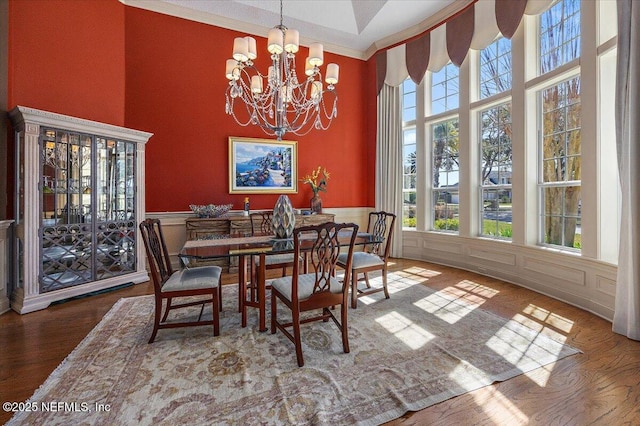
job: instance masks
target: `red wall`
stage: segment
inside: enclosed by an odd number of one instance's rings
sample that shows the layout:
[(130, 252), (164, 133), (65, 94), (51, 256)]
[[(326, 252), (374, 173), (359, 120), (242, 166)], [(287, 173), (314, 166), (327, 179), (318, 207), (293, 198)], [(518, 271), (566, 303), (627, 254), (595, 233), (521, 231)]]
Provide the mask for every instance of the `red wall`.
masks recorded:
[(125, 73), (124, 26), (125, 6), (114, 0), (93, 0), (89, 2), (42, 0), (9, 0), (9, 67), (8, 108), (20, 105), (117, 125), (124, 125)]
[[(71, 0), (10, 0), (9, 106), (22, 105), (138, 129), (154, 133), (146, 147), (146, 194), (147, 212), (186, 211), (189, 204), (231, 203), (240, 210), (245, 194), (229, 194), (228, 136), (237, 136), (276, 139), (253, 127), (242, 127), (224, 113), (225, 61), (231, 54), (234, 37), (244, 34), (123, 5), (116, 0), (75, 1)], [(374, 206), (375, 109), (371, 110), (371, 86), (371, 66), (366, 62), (325, 52), (325, 63), (335, 62), (340, 65), (338, 116), (328, 131), (313, 131), (305, 136), (285, 135), (285, 140), (298, 140), (298, 172), (300, 178), (319, 165), (326, 167), (331, 174), (327, 192), (322, 194), (325, 207), (359, 207)], [(288, 194), (296, 208), (307, 207), (312, 194), (307, 185), (299, 183), (298, 194)], [(252, 209), (271, 208), (277, 198), (277, 194), (250, 194)], [(266, 70), (266, 39), (256, 37), (258, 41), (258, 67)], [(306, 53), (303, 47), (297, 57), (304, 58)]]
[[(236, 209), (241, 208), (245, 194), (229, 194), (228, 136), (238, 136), (276, 139), (266, 135), (257, 127), (240, 127), (225, 111), (224, 93), (228, 83), (224, 76), (226, 59), (231, 56), (234, 38), (245, 34), (130, 7), (126, 11), (126, 126), (154, 132), (154, 136), (147, 145), (147, 211), (187, 210), (190, 203), (233, 203)], [(325, 166), (331, 174), (327, 192), (322, 194), (324, 207), (348, 207), (373, 205), (373, 174), (368, 167), (368, 158), (376, 147), (367, 143), (365, 88), (366, 62), (326, 53), (324, 63), (337, 62), (340, 66), (338, 116), (328, 131), (313, 131), (305, 136), (285, 135), (284, 139), (298, 141), (298, 171), (300, 178), (319, 165)], [(279, 195), (250, 194), (252, 209), (271, 208)], [(295, 207), (307, 207), (312, 194), (307, 185), (299, 183), (299, 193), (289, 195)], [(266, 71), (266, 39), (256, 37), (258, 42), (258, 67)], [(297, 56), (305, 58), (304, 47)]]

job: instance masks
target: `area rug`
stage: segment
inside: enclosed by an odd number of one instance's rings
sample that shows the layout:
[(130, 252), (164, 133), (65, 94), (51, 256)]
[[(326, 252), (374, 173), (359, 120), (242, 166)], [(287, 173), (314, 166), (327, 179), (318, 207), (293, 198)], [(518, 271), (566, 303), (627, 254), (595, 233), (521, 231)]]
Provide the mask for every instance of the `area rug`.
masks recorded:
[[(389, 282), (391, 299), (385, 300), (382, 293), (361, 300), (359, 308), (349, 312), (349, 336), (351, 353), (343, 354), (339, 332), (333, 323), (318, 322), (302, 326), (305, 367), (297, 367), (293, 344), (280, 333), (257, 332), (257, 311), (249, 310), (249, 327), (240, 328), (236, 286), (224, 286), (224, 309), (221, 320), (221, 336), (213, 337), (211, 327), (160, 330), (154, 344), (146, 344), (152, 330), (153, 298), (148, 296), (121, 299), (35, 393), (26, 406), (32, 410), (18, 413), (9, 421), (9, 425), (40, 424), (52, 425), (87, 424), (105, 425), (122, 424), (239, 424), (291, 424), (300, 425), (323, 424), (379, 424), (498, 381), (502, 381), (580, 352), (509, 319), (499, 317), (450, 292), (433, 290), (408, 277), (390, 273)], [(195, 311), (183, 311), (185, 315), (198, 315)]]

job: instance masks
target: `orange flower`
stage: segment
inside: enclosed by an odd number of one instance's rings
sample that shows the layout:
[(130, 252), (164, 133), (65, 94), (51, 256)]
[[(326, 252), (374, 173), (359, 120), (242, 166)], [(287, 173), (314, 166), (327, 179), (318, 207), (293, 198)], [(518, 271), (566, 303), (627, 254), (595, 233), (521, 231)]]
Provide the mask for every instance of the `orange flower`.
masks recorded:
[(308, 174), (301, 179), (301, 182), (309, 184), (315, 196), (321, 191), (326, 192), (327, 182), (331, 175), (327, 172), (326, 168), (322, 168), (322, 166), (318, 166), (317, 169)]

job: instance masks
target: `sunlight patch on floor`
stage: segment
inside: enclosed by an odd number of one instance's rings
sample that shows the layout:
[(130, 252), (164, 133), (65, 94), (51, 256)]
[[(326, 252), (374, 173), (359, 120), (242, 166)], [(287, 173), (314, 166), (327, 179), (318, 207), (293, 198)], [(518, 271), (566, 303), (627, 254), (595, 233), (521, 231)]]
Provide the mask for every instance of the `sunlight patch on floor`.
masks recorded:
[(443, 274), (441, 272), (415, 266), (406, 268), (401, 271), (397, 271), (396, 273), (402, 274), (406, 276), (410, 275), (414, 276), (418, 276), (424, 278), (429, 278), (438, 276)]
[(529, 304), (523, 311), (523, 313), (529, 316), (545, 323), (556, 329), (566, 333), (570, 332), (573, 327), (574, 323), (573, 321), (569, 319), (556, 314), (548, 310), (532, 304)]
[(456, 298), (441, 292), (437, 292), (435, 293), (415, 302), (414, 305), (450, 324), (454, 324), (465, 317), (475, 309), (464, 303), (460, 303)]
[[(544, 345), (543, 338), (550, 337), (543, 334), (543, 326), (539, 324), (535, 327), (530, 324), (523, 324), (520, 317), (515, 317), (510, 320), (487, 341), (486, 347), (503, 357), (506, 361), (519, 368), (526, 369), (526, 365), (537, 364), (542, 354), (549, 354), (557, 358), (561, 351), (562, 347), (560, 343), (551, 347)], [(533, 370), (526, 374), (529, 378), (541, 387), (545, 386), (553, 369), (553, 363), (546, 366), (539, 365), (540, 368)], [(532, 341), (525, 335), (521, 333), (522, 329), (521, 324), (537, 332), (535, 337)], [(564, 342), (565, 338), (560, 341)]]
[(557, 341), (564, 343), (566, 342), (566, 335), (559, 332), (554, 328), (545, 326), (536, 320), (530, 318), (530, 317), (520, 314), (515, 314), (512, 319), (517, 322), (540, 333)]
[(509, 425), (524, 425), (529, 424), (529, 419), (527, 415), (520, 410), (506, 397), (494, 387), (488, 387), (480, 391), (472, 394), (477, 406), (480, 407), (487, 416), (489, 420), (493, 420), (495, 424), (503, 424), (506, 417), (505, 412), (510, 414)]
[(528, 377), (531, 381), (535, 383), (540, 387), (545, 387), (554, 369), (555, 363), (551, 363), (537, 369), (532, 370), (524, 373), (524, 375)]
[(478, 383), (484, 383), (488, 382), (489, 377), (482, 371), (471, 366), (465, 360), (460, 360), (459, 364), (449, 372), (448, 376), (451, 380), (455, 381), (458, 386), (468, 392), (478, 388)]
[[(394, 272), (395, 273), (388, 273), (387, 277), (388, 283), (388, 290), (391, 298), (395, 292), (396, 293), (400, 292), (412, 286), (422, 284), (418, 281), (406, 276), (402, 276)], [(380, 292), (369, 296), (361, 296), (357, 299), (364, 304), (369, 305), (377, 302), (384, 298), (384, 293)], [(377, 272), (369, 274), (369, 282), (372, 288), (382, 288), (382, 277), (380, 273)], [(364, 280), (357, 285), (361, 289), (367, 289)]]
[(487, 299), (491, 298), (497, 295), (499, 291), (481, 284), (475, 282), (470, 280), (464, 280), (455, 285), (457, 287), (477, 296)]
[(447, 287), (415, 303), (415, 305), (445, 321), (450, 324), (454, 324), (480, 306), (488, 299), (498, 294), (498, 291), (469, 280), (465, 280), (458, 283), (454, 286)]
[(411, 349), (418, 349), (436, 337), (435, 336), (406, 317), (394, 311), (377, 318), (375, 321), (383, 327)]

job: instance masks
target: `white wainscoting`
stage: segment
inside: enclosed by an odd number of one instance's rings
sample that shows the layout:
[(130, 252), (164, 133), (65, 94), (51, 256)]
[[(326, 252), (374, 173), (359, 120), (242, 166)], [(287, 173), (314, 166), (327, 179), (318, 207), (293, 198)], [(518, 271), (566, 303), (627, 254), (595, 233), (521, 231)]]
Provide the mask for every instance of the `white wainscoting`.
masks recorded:
[(497, 278), (538, 292), (586, 310), (610, 321), (613, 317), (617, 266), (611, 264), (583, 257), (578, 254), (540, 247), (531, 247), (519, 246), (512, 243), (478, 238), (469, 238), (432, 232), (403, 231), (403, 258), (421, 260), (454, 267)]
[[(421, 260), (454, 267), (497, 278), (535, 291), (589, 311), (609, 321), (613, 319), (617, 266), (611, 264), (548, 248), (519, 246), (508, 242), (477, 238), (468, 238), (431, 232), (403, 231), (403, 256), (408, 259)], [(185, 220), (194, 215), (190, 212), (147, 212), (146, 218), (160, 218), (168, 250), (176, 267), (178, 263), (177, 255), (186, 240)], [(352, 208), (325, 208), (322, 212), (334, 214), (337, 222), (355, 222), (365, 231), (367, 224), (368, 214), (373, 208), (356, 207)]]
[[(193, 212), (146, 212), (146, 218), (155, 218), (159, 219), (161, 223), (167, 249), (171, 255), (172, 263), (176, 268), (179, 265), (178, 254), (186, 241), (186, 229), (185, 222), (187, 218), (194, 217)], [(323, 213), (335, 214), (335, 222), (352, 222), (358, 224), (362, 230), (366, 230), (368, 219), (368, 213), (374, 209), (363, 207), (354, 207), (352, 208), (324, 208)]]

